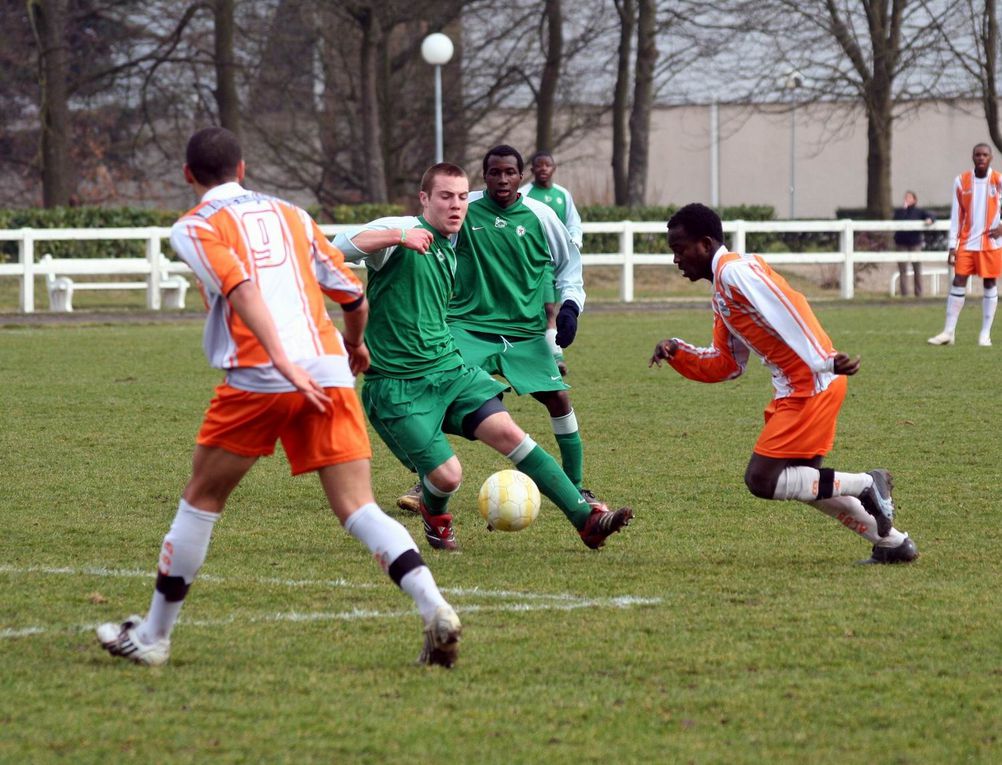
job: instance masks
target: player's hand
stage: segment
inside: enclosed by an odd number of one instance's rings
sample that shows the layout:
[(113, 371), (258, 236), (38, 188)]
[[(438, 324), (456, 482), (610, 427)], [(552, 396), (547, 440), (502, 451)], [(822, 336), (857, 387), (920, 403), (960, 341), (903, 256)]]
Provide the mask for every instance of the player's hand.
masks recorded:
[(956, 249), (949, 249), (948, 255), (947, 262), (949, 266), (954, 266), (956, 262)]
[(280, 370), (285, 377), (294, 385), (299, 392), (303, 394), (318, 411), (325, 412), (329, 410), (332, 402), (322, 386), (304, 369), (297, 365), (293, 364), (290, 369), (284, 371)]
[(345, 339), (344, 343), (348, 354), (349, 366), (352, 374), (356, 376), (368, 370), (371, 362), (370, 353), (364, 341), (354, 344), (350, 343)]
[(854, 375), (859, 371), (861, 363), (861, 359), (858, 355), (855, 359), (850, 358), (847, 354), (839, 352), (835, 354), (833, 365), (833, 370), (835, 374), (850, 376)]
[(655, 366), (661, 367), (663, 361), (671, 361), (678, 348), (678, 341), (673, 338), (660, 341), (655, 347), (654, 351), (649, 361), (649, 368)]
[(579, 311), (577, 306), (572, 300), (565, 300), (561, 306), (556, 319), (556, 326), (557, 330), (556, 339), (556, 344), (562, 348), (567, 348), (573, 341), (576, 335)]
[(423, 254), (427, 253), (434, 239), (434, 235), (426, 229), (420, 228), (412, 228), (405, 231), (405, 241), (399, 245)]

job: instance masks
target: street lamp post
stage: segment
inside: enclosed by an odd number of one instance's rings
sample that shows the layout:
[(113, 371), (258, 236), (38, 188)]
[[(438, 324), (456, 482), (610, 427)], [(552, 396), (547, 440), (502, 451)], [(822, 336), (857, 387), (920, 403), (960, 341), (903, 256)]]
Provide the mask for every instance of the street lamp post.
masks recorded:
[(791, 92), (790, 147), (790, 169), (789, 192), (789, 218), (794, 220), (796, 205), (795, 201), (796, 193), (796, 156), (795, 152), (796, 142), (796, 122), (797, 90), (805, 84), (805, 78), (799, 71), (793, 70), (787, 74), (784, 83), (784, 87)]
[(435, 162), (440, 164), (443, 160), (442, 90), (441, 83), (441, 66), (449, 62), (453, 56), (454, 48), (453, 44), (449, 37), (441, 33), (434, 33), (427, 36), (423, 41), (421, 47), (421, 55), (427, 63), (433, 65), (435, 74), (435, 125), (436, 143)]

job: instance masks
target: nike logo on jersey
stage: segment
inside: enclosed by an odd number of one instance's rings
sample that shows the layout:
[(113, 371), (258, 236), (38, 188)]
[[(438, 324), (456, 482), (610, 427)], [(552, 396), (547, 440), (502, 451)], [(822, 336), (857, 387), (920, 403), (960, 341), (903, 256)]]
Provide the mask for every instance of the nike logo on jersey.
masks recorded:
[(560, 378), (559, 374), (558, 376), (550, 376), (551, 381), (555, 381), (560, 379)]
[(475, 231), (483, 230), (484, 226), (474, 226), (473, 225), (472, 230)]

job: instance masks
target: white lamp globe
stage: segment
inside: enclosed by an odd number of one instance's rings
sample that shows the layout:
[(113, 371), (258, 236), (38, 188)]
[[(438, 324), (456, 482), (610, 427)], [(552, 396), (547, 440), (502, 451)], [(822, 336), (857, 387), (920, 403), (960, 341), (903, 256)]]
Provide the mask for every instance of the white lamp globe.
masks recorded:
[(449, 62), (453, 56), (454, 48), (453, 44), (449, 37), (441, 33), (434, 33), (427, 36), (423, 41), (421, 47), (421, 53), (424, 59), (428, 64), (435, 65), (443, 65)]

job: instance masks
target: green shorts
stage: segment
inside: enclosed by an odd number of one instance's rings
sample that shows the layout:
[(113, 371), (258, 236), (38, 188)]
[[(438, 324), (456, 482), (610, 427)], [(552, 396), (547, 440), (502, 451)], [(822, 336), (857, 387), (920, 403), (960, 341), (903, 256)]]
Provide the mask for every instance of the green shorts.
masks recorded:
[(499, 335), (473, 332), (451, 325), (450, 330), (466, 364), (479, 367), (488, 373), (503, 376), (519, 396), (529, 393), (564, 390), (570, 388), (563, 381), (545, 336), (541, 334), (532, 338), (511, 340)]
[(455, 369), (430, 373), (420, 378), (405, 379), (366, 375), (361, 394), (362, 402), (373, 428), (394, 454), (405, 466), (425, 475), (447, 461), (454, 453), (444, 433), (463, 435), (463, 420), (507, 387), (477, 367), (464, 365)]

